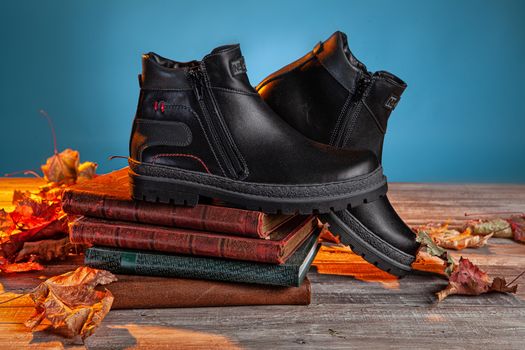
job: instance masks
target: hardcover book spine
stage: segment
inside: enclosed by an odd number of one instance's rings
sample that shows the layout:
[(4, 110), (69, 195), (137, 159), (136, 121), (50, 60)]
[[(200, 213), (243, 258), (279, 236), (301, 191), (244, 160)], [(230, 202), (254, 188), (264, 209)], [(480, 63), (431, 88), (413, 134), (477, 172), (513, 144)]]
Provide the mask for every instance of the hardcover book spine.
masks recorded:
[(179, 227), (205, 231), (218, 232), (257, 238), (265, 238), (268, 234), (261, 229), (262, 213), (251, 211), (217, 206), (199, 205), (193, 208), (121, 199), (91, 194), (92, 193), (73, 190), (66, 190), (63, 195), (62, 208), (68, 214), (100, 218), (104, 219), (152, 224), (162, 226)]
[(70, 223), (70, 238), (72, 243), (96, 245), (182, 254), (202, 256), (219, 257), (231, 259), (252, 261), (278, 264), (283, 263), (282, 247), (278, 244), (265, 240), (236, 237), (173, 228), (169, 229), (159, 227), (135, 226), (116, 222), (109, 224), (102, 222), (92, 222), (80, 220)]
[(226, 306), (261, 305), (309, 305), (311, 298), (311, 287), (307, 278), (300, 287), (264, 286), (254, 284), (221, 282), (215, 281), (184, 279), (118, 275), (118, 281), (105, 286), (111, 291), (115, 298), (111, 309), (163, 308), (205, 307)]
[(86, 250), (85, 259), (85, 264), (98, 269), (104, 269), (116, 274), (124, 274), (201, 279), (246, 283), (285, 286), (299, 286), (301, 282), (297, 268), (293, 266), (281, 265), (276, 265), (193, 257), (186, 257), (174, 255), (144, 253), (137, 251), (126, 251), (102, 247), (94, 247)]

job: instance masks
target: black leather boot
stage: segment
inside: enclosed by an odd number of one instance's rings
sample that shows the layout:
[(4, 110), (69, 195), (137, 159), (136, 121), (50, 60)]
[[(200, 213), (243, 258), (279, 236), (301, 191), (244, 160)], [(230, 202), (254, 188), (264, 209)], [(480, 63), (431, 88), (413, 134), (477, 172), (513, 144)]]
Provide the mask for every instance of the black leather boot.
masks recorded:
[(374, 200), (386, 192), (386, 181), (377, 158), (369, 151), (354, 151), (342, 150), (315, 142), (303, 136), (273, 112), (250, 84), (239, 45), (227, 45), (215, 49), (201, 61), (177, 62), (150, 53), (143, 56), (143, 72), (139, 78), (141, 87), (139, 101), (130, 141), (130, 174), (133, 198), (148, 201), (156, 201), (195, 206), (200, 196), (215, 198), (243, 207), (268, 212), (296, 213), (329, 212), (331, 208), (340, 210), (367, 200)]
[[(349, 50), (345, 34), (336, 31), (327, 41), (320, 43), (309, 53), (266, 78), (256, 88), (272, 109), (291, 125), (309, 138), (326, 144), (351, 150), (364, 149), (372, 150), (381, 162), (384, 135), (386, 131), (388, 117), (398, 102), (407, 85), (402, 80), (387, 72), (370, 73), (363, 64), (356, 59)], [(418, 245), (415, 240), (415, 235), (396, 213), (385, 195), (379, 200), (343, 211), (333, 211), (326, 215), (322, 215), (322, 219), (328, 222), (333, 233), (340, 235), (343, 243), (350, 245), (353, 250), (378, 267), (395, 275), (403, 275), (410, 271)]]

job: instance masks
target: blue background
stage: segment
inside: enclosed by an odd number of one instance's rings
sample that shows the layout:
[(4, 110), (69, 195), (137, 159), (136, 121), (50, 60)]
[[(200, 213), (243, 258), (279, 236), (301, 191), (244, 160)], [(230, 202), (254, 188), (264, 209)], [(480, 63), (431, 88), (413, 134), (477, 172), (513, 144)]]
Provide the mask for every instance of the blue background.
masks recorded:
[(389, 70), (404, 79), (409, 86), (391, 119), (385, 145), (384, 166), (391, 181), (486, 181), (525, 182), (525, 1), (283, 1), (17, 1), (0, 3), (1, 54), (0, 59), (0, 114), (1, 118), (0, 155), (0, 173), (38, 168), (52, 152), (52, 141), (46, 122), (37, 112), (42, 107), (52, 116), (57, 130), (59, 149), (68, 147), (80, 150), (82, 160), (97, 161), (102, 172), (125, 166), (124, 160), (107, 161), (109, 155), (127, 155), (129, 133), (138, 97), (137, 75), (140, 71), (140, 54), (150, 51), (178, 60), (199, 59), (216, 46), (236, 42), (241, 43), (253, 86), (268, 74), (301, 56), (337, 29), (348, 33), (351, 50), (372, 70)]

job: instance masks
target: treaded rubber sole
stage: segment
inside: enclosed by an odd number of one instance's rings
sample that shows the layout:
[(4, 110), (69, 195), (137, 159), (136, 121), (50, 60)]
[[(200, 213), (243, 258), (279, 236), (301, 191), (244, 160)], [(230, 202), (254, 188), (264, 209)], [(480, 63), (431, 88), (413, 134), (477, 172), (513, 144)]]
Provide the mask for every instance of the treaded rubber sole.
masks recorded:
[(294, 186), (263, 184), (256, 184), (224, 178), (217, 176), (161, 166), (154, 166), (130, 160), (130, 167), (129, 171), (132, 195), (133, 199), (153, 202), (170, 203), (176, 205), (193, 206), (197, 204), (200, 197), (215, 198), (243, 208), (269, 213), (296, 214), (328, 213), (332, 210), (340, 210), (345, 209), (375, 200), (387, 192), (387, 184), (381, 168), (368, 175), (357, 178), (350, 181), (327, 184)]
[(382, 270), (396, 276), (401, 277), (413, 272), (411, 264), (415, 259), (415, 257), (402, 251), (391, 245), (369, 230), (356, 219), (352, 217), (355, 220), (353, 229), (349, 224), (345, 223), (341, 217), (341, 212), (331, 212), (320, 216), (321, 221), (328, 223), (330, 231), (335, 235), (339, 235), (342, 243), (349, 246), (353, 252), (359, 255), (368, 262)]

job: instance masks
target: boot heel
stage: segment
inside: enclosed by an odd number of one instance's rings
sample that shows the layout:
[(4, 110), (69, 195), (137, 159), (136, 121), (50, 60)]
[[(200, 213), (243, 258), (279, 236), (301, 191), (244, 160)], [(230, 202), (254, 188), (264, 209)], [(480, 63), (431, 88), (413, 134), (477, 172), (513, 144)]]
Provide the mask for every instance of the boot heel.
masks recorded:
[(143, 200), (149, 202), (155, 202), (194, 207), (192, 206), (198, 205), (199, 195), (187, 188), (182, 187), (175, 184), (160, 181), (156, 179), (153, 181), (146, 179), (139, 175), (134, 174), (130, 174), (131, 192), (132, 198), (136, 200)]

